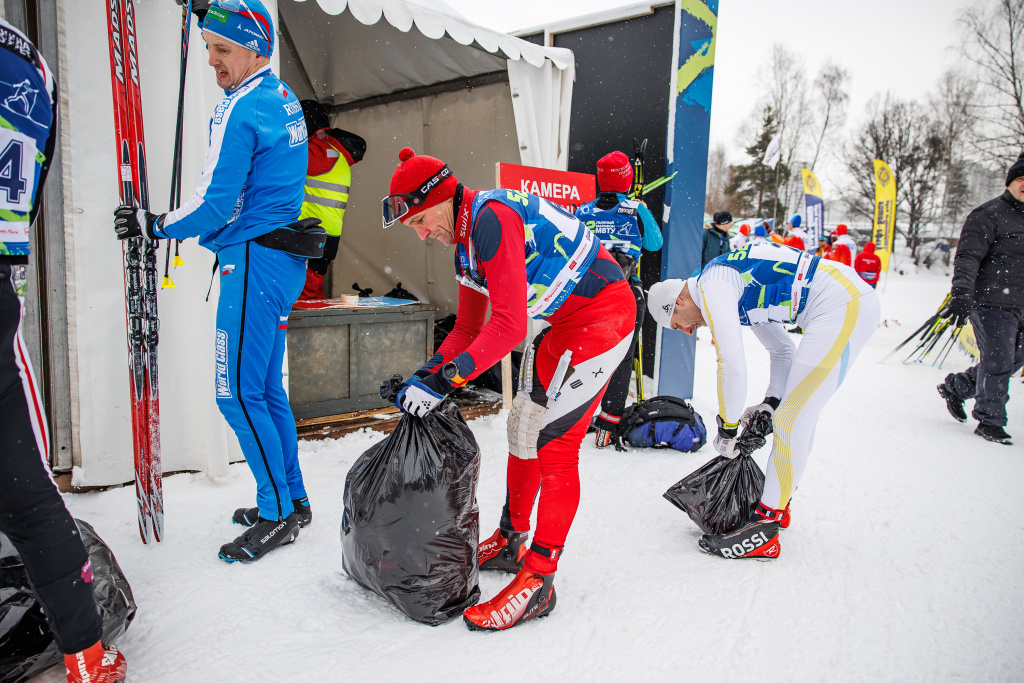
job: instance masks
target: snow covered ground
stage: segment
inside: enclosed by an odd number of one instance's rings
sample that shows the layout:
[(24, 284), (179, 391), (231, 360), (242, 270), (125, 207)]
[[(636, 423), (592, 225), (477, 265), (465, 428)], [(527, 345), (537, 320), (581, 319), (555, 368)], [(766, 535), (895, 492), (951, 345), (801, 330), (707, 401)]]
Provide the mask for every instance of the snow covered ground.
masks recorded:
[[(229, 521), (233, 508), (253, 504), (254, 485), (246, 465), (233, 465), (227, 478), (181, 475), (166, 479), (166, 541), (146, 547), (138, 540), (133, 488), (66, 496), (71, 513), (92, 523), (114, 551), (135, 592), (138, 617), (118, 646), (127, 654), (131, 681), (422, 681), (595, 680), (1020, 680), (1024, 673), (1024, 511), (1019, 490), (1024, 477), (1024, 390), (1018, 377), (1012, 380), (1008, 431), (1019, 439), (1013, 447), (988, 443), (949, 417), (934, 388), (948, 371), (966, 368), (969, 359), (956, 349), (943, 369), (878, 361), (934, 311), (949, 287), (947, 275), (927, 273), (893, 277), (882, 297), (883, 317), (903, 324), (880, 328), (821, 417), (810, 466), (793, 501), (793, 525), (783, 533), (781, 558), (770, 562), (724, 560), (698, 552), (698, 528), (661, 496), (668, 487), (712, 457), (710, 444), (695, 455), (661, 451), (599, 452), (588, 437), (581, 453), (582, 501), (557, 578), (558, 606), (551, 616), (504, 633), (470, 633), (459, 620), (434, 629), (408, 620), (381, 599), (347, 580), (342, 572), (339, 533), (345, 472), (380, 433), (358, 433), (333, 441), (300, 443), (302, 464), (316, 518), (295, 543), (250, 566), (225, 564), (217, 558), (218, 547), (241, 531)], [(484, 452), (479, 498), (483, 534), (495, 529), (504, 495), (506, 445), (503, 417), (488, 417), (470, 423)], [(714, 351), (706, 331), (699, 340), (696, 407), (710, 425), (716, 410)], [(767, 384), (767, 357), (751, 333), (748, 337), (751, 403), (759, 401)], [(508, 581), (508, 575), (484, 574), (480, 586), (487, 600)], [(63, 672), (52, 670), (39, 680), (61, 681)]]

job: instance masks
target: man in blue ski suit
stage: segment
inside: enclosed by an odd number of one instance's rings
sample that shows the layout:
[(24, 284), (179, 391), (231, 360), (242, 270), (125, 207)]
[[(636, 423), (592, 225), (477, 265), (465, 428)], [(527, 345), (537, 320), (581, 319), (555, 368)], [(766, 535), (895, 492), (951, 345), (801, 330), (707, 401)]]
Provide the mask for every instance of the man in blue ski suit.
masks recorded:
[(638, 271), (641, 249), (656, 251), (662, 247), (663, 239), (659, 226), (644, 203), (625, 196), (633, 181), (633, 169), (628, 157), (620, 151), (615, 151), (597, 161), (597, 177), (600, 193), (597, 199), (582, 205), (575, 214), (596, 236), (621, 266), (633, 292), (637, 307), (634, 336), (629, 349), (612, 376), (602, 401), (601, 410), (595, 422), (597, 428), (596, 443), (599, 448), (607, 446), (618, 429), (628, 394), (635, 350), (639, 339), (646, 309), (643, 290)]
[(268, 63), (275, 43), (271, 16), (258, 0), (214, 0), (202, 23), (210, 61), (226, 97), (215, 107), (210, 127), (210, 149), (196, 192), (180, 209), (158, 216), (126, 207), (117, 210), (118, 236), (123, 239), (143, 232), (154, 238), (181, 239), (198, 236), (200, 244), (217, 254), (221, 285), (215, 343), (215, 389), (219, 408), (235, 433), (257, 483), (257, 508), (236, 510), (232, 520), (251, 528), (219, 551), (224, 561), (255, 561), (274, 548), (295, 541), (300, 527), (312, 520), (297, 456), (296, 426), (281, 379), (288, 316), (304, 285), (306, 264), (293, 250), (285, 251), (277, 237), (283, 233), (300, 234), (292, 224), (300, 214), (307, 161), (305, 124), (300, 104), (291, 89), (273, 74)]

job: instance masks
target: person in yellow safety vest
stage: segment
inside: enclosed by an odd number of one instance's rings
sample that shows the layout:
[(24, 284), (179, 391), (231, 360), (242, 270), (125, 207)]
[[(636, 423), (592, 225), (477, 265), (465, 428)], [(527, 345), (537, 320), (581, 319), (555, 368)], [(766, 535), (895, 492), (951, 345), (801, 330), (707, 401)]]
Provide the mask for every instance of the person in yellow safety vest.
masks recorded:
[(345, 210), (348, 202), (351, 183), (351, 166), (363, 159), (367, 145), (363, 138), (347, 131), (331, 127), (325, 108), (316, 100), (302, 100), (301, 104), (308, 133), (308, 164), (304, 198), (300, 218), (318, 217), (327, 234), (323, 257), (307, 260), (307, 276), (300, 300), (324, 298), (324, 278), (331, 263), (337, 255)]

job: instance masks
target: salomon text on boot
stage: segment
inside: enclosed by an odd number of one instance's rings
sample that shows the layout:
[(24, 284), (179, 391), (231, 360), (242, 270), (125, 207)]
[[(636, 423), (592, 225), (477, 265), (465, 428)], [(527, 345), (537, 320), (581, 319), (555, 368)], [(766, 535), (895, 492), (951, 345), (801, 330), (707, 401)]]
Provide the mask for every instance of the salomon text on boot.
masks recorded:
[(492, 536), (479, 544), (478, 549), (478, 560), (480, 570), (491, 570), (517, 573), (523, 566), (524, 558), (528, 549), (525, 543), (528, 537), (528, 532), (507, 532), (499, 528)]
[(228, 562), (252, 562), (261, 558), (267, 553), (276, 548), (293, 542), (297, 539), (299, 532), (299, 525), (297, 516), (294, 512), (283, 520), (271, 521), (259, 517), (253, 525), (232, 542), (222, 546), (219, 553), (221, 559)]

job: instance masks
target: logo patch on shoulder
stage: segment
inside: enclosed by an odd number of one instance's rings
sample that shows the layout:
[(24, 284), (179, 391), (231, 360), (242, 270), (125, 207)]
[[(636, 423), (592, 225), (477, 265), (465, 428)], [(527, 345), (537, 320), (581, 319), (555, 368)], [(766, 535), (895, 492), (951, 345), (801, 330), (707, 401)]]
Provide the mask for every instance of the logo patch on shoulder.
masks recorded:
[(234, 271), (236, 266), (233, 264), (226, 264), (221, 267), (221, 275), (226, 276), (232, 274)]

